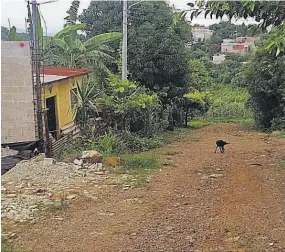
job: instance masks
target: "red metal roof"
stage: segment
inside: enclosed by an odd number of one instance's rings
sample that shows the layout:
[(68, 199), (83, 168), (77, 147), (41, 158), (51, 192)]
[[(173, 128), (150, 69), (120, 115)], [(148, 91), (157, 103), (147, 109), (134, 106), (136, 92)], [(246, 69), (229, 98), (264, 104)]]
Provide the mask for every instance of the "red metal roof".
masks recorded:
[(49, 75), (53, 75), (62, 76), (71, 77), (83, 75), (93, 72), (91, 70), (87, 69), (80, 69), (68, 68), (56, 67), (50, 66), (46, 66), (41, 69), (41, 74)]

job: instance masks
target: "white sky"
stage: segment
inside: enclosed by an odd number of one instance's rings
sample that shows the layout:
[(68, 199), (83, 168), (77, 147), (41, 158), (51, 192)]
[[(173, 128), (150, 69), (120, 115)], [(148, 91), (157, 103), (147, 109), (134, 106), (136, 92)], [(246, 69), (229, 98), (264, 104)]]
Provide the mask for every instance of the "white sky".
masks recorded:
[[(47, 30), (48, 34), (52, 34), (58, 31), (63, 28), (64, 20), (63, 20), (66, 15), (66, 12), (69, 8), (72, 0), (58, 0), (57, 2), (41, 5), (40, 9), (43, 16), (46, 22), (47, 26)], [(1, 25), (7, 27), (8, 27), (8, 17), (10, 20), (11, 26), (14, 25), (18, 29), (25, 29), (25, 17), (27, 17), (27, 9), (25, 0), (1, 0)], [(182, 9), (189, 8), (186, 4), (192, 0), (169, 0), (170, 4), (175, 3), (176, 8)], [(193, 22), (194, 23), (208, 25), (219, 22), (215, 19), (211, 20), (209, 17), (206, 21), (202, 15)], [(80, 3), (79, 14), (84, 9), (88, 7), (91, 0), (81, 0)], [(40, 3), (48, 0), (37, 0)], [(237, 23), (242, 24), (242, 20)], [(247, 23), (253, 23), (251, 22), (244, 22)]]

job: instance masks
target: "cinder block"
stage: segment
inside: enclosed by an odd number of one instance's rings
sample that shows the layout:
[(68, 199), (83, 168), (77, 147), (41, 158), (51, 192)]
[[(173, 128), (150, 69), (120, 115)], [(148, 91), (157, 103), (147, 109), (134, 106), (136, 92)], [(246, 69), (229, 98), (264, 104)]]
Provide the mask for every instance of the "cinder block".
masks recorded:
[(21, 117), (21, 121), (24, 123), (29, 123), (30, 125), (31, 121), (32, 123), (34, 119), (33, 116), (26, 115), (22, 115)]
[(52, 165), (56, 164), (56, 161), (52, 158), (44, 158), (44, 164), (47, 165)]
[(32, 129), (21, 129), (22, 131), (22, 135), (26, 137), (26, 138), (30, 140), (34, 140), (35, 138), (35, 133), (34, 128)]
[(9, 130), (5, 128), (1, 127), (1, 136), (4, 137), (2, 136), (7, 137), (9, 136)]
[(4, 101), (11, 101), (12, 99), (12, 94), (2, 92), (1, 96), (1, 100)]
[(14, 101), (21, 102), (25, 102), (26, 101), (25, 94), (18, 93), (14, 93), (13, 95), (12, 93), (12, 98)]
[[(8, 129), (8, 137), (14, 137), (15, 135), (15, 130), (13, 129)], [(20, 133), (21, 133), (21, 132), (20, 131)], [(20, 134), (19, 133), (19, 135), (20, 135)]]
[(2, 126), (2, 128), (7, 129), (15, 129), (15, 124), (12, 122), (2, 120), (1, 124)]

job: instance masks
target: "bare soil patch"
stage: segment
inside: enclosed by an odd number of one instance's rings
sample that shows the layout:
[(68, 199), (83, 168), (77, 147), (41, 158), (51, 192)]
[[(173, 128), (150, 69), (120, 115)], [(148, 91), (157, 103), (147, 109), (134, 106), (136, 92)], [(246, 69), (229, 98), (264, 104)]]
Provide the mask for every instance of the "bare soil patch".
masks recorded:
[[(7, 224), (6, 228), (17, 234), (17, 241), (23, 244), (31, 251), (57, 252), (78, 251), (90, 252), (99, 251), (215, 251), (219, 252), (240, 251), (273, 251), (285, 251), (285, 168), (279, 165), (277, 160), (285, 160), (285, 139), (269, 138), (262, 133), (245, 130), (236, 125), (230, 124), (221, 124), (202, 128), (196, 131), (196, 135), (201, 141), (176, 143), (153, 151), (158, 154), (164, 153), (171, 164), (150, 174), (150, 188), (136, 188), (125, 190), (115, 187), (103, 187), (99, 189), (90, 185), (85, 185), (84, 189), (97, 197), (83, 196), (74, 201), (71, 208), (55, 213), (49, 214), (34, 224)], [(222, 139), (230, 142), (224, 154), (218, 153), (214, 154), (216, 139)]]

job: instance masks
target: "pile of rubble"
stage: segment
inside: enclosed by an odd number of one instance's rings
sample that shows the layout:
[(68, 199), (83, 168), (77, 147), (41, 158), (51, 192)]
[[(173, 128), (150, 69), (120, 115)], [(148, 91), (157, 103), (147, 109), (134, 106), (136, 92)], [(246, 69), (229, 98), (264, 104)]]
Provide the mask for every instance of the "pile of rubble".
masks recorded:
[(10, 149), (9, 147), (3, 148), (1, 146), (1, 157), (11, 156), (14, 155), (18, 154), (18, 151)]
[(104, 182), (111, 176), (104, 168), (103, 163), (103, 157), (98, 151), (84, 151), (81, 158), (72, 163), (56, 162), (45, 158), (42, 154), (30, 160), (26, 160), (19, 163), (12, 169), (2, 176), (2, 185), (1, 189), (2, 195), (2, 202), (1, 206), (2, 214), (1, 219), (10, 219), (21, 222), (26, 221), (34, 222), (37, 218), (39, 210), (43, 210), (51, 205), (60, 205), (63, 200), (68, 201), (74, 200), (78, 195), (83, 194), (92, 198), (96, 198), (96, 194), (88, 192), (83, 190), (84, 185), (91, 185), (95, 188), (100, 188), (106, 186)]

